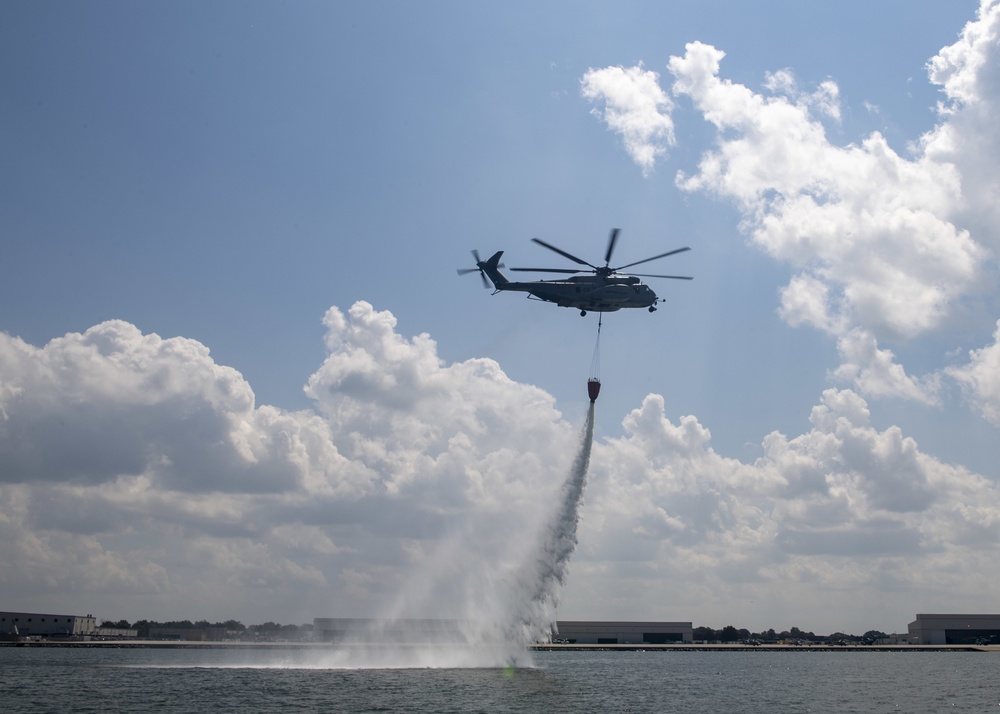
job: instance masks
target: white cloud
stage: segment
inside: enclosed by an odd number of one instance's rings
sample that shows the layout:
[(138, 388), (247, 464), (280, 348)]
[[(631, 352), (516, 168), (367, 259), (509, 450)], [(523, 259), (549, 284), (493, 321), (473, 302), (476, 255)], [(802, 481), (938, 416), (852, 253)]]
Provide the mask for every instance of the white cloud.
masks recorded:
[(984, 418), (1000, 427), (1000, 321), (998, 321), (993, 343), (980, 349), (970, 351), (970, 359), (967, 365), (949, 368), (946, 373), (961, 385), (970, 400), (981, 412)]
[(628, 155), (642, 168), (644, 176), (651, 173), (658, 158), (666, 155), (667, 149), (675, 143), (673, 122), (670, 116), (673, 105), (672, 101), (659, 85), (659, 75), (655, 72), (643, 70), (641, 64), (629, 69), (618, 66), (587, 70), (581, 81), (581, 92), (584, 97), (592, 102), (603, 102), (604, 110), (594, 109), (592, 113), (606, 123), (609, 129), (621, 135)]
[(939, 404), (941, 384), (938, 375), (916, 378), (907, 375), (903, 366), (895, 362), (895, 356), (890, 349), (879, 349), (872, 334), (857, 328), (838, 338), (838, 348), (843, 362), (833, 373), (835, 377), (855, 385), (864, 393), (875, 397), (894, 396), (935, 405)]
[[(696, 608), (716, 623), (739, 616), (793, 625), (807, 610), (812, 621), (824, 610), (833, 621), (861, 607), (871, 616), (893, 621), (929, 600), (940, 604), (958, 596), (947, 592), (947, 581), (958, 574), (937, 575), (929, 571), (950, 560), (962, 577), (970, 577), (989, 590), (1000, 583), (987, 565), (990, 555), (982, 549), (1000, 534), (1000, 491), (988, 480), (925, 455), (897, 426), (880, 431), (870, 425), (867, 403), (853, 391), (828, 390), (811, 414), (812, 430), (792, 439), (774, 431), (763, 440), (765, 455), (750, 465), (720, 456), (711, 449), (707, 430), (689, 416), (674, 424), (663, 413), (663, 399), (652, 395), (625, 420), (625, 436), (607, 443), (596, 455), (578, 560), (569, 604), (583, 612), (586, 600), (613, 600), (621, 609), (651, 607), (647, 593), (656, 592), (653, 613), (663, 616)], [(767, 613), (747, 610), (748, 600), (756, 600)], [(907, 593), (903, 602), (896, 591), (902, 586)]]
[(843, 312), (832, 297), (830, 285), (814, 275), (806, 273), (793, 276), (789, 282), (781, 291), (781, 302), (778, 314), (790, 325), (794, 327), (810, 325), (833, 334), (841, 333), (846, 322)]
[[(780, 316), (792, 326), (811, 326), (836, 337), (843, 364), (831, 372), (871, 397), (894, 396), (939, 404), (942, 372), (919, 377), (908, 375), (903, 365), (894, 363), (896, 352), (879, 344), (912, 342), (948, 327), (953, 316), (986, 293), (995, 294), (995, 252), (1000, 246), (1000, 172), (1000, 135), (994, 128), (1000, 100), (1000, 1), (982, 0), (977, 19), (967, 24), (956, 44), (943, 48), (928, 64), (930, 81), (941, 86), (945, 98), (939, 105), (940, 124), (911, 145), (911, 157), (899, 156), (878, 131), (846, 146), (835, 145), (828, 137), (822, 120), (840, 121), (840, 90), (833, 80), (823, 80), (813, 92), (802, 91), (790, 68), (765, 73), (762, 93), (720, 76), (724, 52), (700, 41), (687, 44), (683, 55), (669, 58), (673, 95), (689, 98), (695, 110), (718, 129), (716, 147), (702, 154), (696, 173), (678, 172), (676, 183), (684, 191), (705, 191), (736, 204), (743, 213), (742, 227), (755, 245), (794, 271), (781, 293)], [(990, 396), (973, 394), (983, 380), (965, 379), (962, 386), (978, 404), (990, 402)]]
[(790, 69), (783, 69), (772, 73), (766, 72), (763, 87), (774, 94), (786, 96), (795, 103), (807, 106), (820, 115), (824, 115), (838, 122), (841, 120), (841, 114), (839, 96), (839, 87), (831, 80), (824, 81), (811, 93), (805, 93), (799, 90), (794, 74)]
[[(401, 337), (394, 316), (359, 301), (345, 314), (332, 308), (325, 318), (329, 356), (308, 382), (317, 411), (291, 412), (254, 404), (251, 388), (233, 369), (214, 364), (203, 344), (143, 334), (128, 323), (108, 322), (37, 348), (0, 334), (0, 380), (5, 385), (0, 437), (0, 583), (11, 606), (73, 611), (97, 601), (116, 617), (277, 619), (343, 614), (466, 615), (505, 587), (506, 575), (528, 556), (576, 450), (576, 428), (564, 421), (542, 389), (513, 382), (490, 359), (442, 364), (430, 336)], [(877, 605), (890, 589), (903, 583), (914, 592), (902, 611), (913, 611), (941, 584), (940, 567), (986, 594), (1000, 586), (981, 546), (1000, 537), (1000, 498), (994, 485), (976, 474), (934, 460), (898, 428), (874, 429), (865, 401), (853, 391), (828, 390), (810, 415), (811, 430), (793, 438), (774, 432), (763, 438), (764, 456), (750, 464), (716, 454), (709, 429), (693, 416), (668, 420), (661, 396), (651, 395), (623, 421), (624, 436), (597, 443), (561, 617), (690, 618), (711, 622), (737, 617), (743, 597), (772, 601), (791, 612), (806, 600), (835, 610), (838, 589), (850, 588), (895, 619), (901, 605)], [(778, 609), (763, 625), (794, 624)], [(818, 611), (799, 623), (828, 628)]]
[[(0, 532), (0, 559), (18, 576), (3, 587), (8, 597), (30, 592), (54, 598), (70, 579), (87, 591), (104, 592), (102, 574), (125, 595), (136, 588), (154, 591), (150, 607), (183, 601), (187, 577), (211, 562), (210, 573), (198, 575), (197, 596), (223, 614), (235, 586), (249, 598), (284, 593), (287, 604), (301, 601), (301, 587), (337, 586), (343, 573), (368, 574), (377, 586), (342, 607), (364, 609), (394, 598), (397, 581), (377, 575), (388, 566), (398, 581), (408, 560), (403, 542), (435, 543), (476, 520), (464, 543), (483, 563), (501, 564), (503, 548), (531, 526), (558, 483), (559, 446), (572, 442), (573, 429), (561, 420), (551, 396), (534, 387), (513, 383), (490, 359), (443, 366), (426, 334), (407, 341), (394, 332), (394, 316), (358, 302), (346, 317), (334, 308), (325, 317), (330, 357), (308, 382), (319, 411), (286, 412), (267, 405), (256, 406), (251, 388), (234, 369), (215, 364), (205, 346), (192, 340), (145, 335), (128, 323), (114, 320), (37, 348), (0, 333)], [(143, 585), (136, 578), (145, 571), (159, 574)], [(365, 578), (353, 578), (351, 592), (358, 593)], [(442, 592), (440, 602), (419, 605), (448, 608)], [(446, 595), (460, 598), (456, 583)]]
[(919, 150), (932, 161), (955, 164), (961, 172), (964, 202), (958, 207), (957, 218), (967, 225), (978, 241), (996, 253), (1000, 248), (1000, 173), (996, 170), (1000, 159), (1000, 137), (994, 128), (1000, 104), (1000, 3), (995, 0), (982, 0), (976, 21), (968, 22), (956, 44), (943, 48), (928, 64), (929, 77), (933, 83), (940, 85), (945, 98), (938, 106), (943, 122), (919, 141)]
[(799, 270), (784, 293), (783, 313), (798, 324), (807, 323), (839, 335), (854, 326), (890, 337), (911, 337), (940, 325), (953, 303), (974, 281), (983, 252), (969, 235), (949, 222), (946, 215), (961, 201), (960, 182), (953, 166), (922, 159), (910, 161), (898, 156), (878, 133), (870, 136), (859, 146), (838, 147), (831, 144), (813, 111), (831, 115), (838, 93), (828, 80), (815, 95), (799, 95), (787, 71), (768, 76), (767, 86), (784, 94), (768, 98), (718, 76), (724, 52), (700, 43), (690, 43), (684, 56), (671, 58), (669, 67), (675, 78), (674, 93), (690, 96), (695, 108), (719, 128), (718, 149), (703, 155), (697, 175), (678, 175), (678, 185), (686, 191), (705, 190), (737, 202), (745, 214), (745, 225), (756, 243), (775, 258)]
[(941, 50), (927, 65), (931, 80), (941, 86), (947, 98), (940, 106), (940, 111), (945, 114), (959, 111), (965, 106), (979, 103), (991, 98), (985, 95), (996, 93), (996, 70), (993, 54), (1000, 38), (1000, 4), (995, 0), (981, 0), (976, 20), (968, 23), (962, 32), (958, 42)]

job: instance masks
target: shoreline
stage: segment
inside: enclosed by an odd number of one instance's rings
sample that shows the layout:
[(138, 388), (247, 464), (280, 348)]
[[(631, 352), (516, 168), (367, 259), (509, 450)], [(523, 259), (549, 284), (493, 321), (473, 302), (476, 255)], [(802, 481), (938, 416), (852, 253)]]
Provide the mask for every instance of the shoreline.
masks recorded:
[[(631, 652), (635, 651), (652, 652), (1000, 652), (1000, 645), (797, 645), (765, 644), (759, 645), (727, 644), (540, 644), (527, 647), (531, 651), (562, 652), (602, 651)], [(73, 641), (47, 640), (21, 641), (0, 641), (0, 647), (47, 648), (113, 648), (276, 650), (332, 650), (346, 647), (362, 649), (387, 649), (437, 648), (444, 649), (468, 646), (455, 643), (402, 643), (398, 644), (366, 643), (343, 645), (326, 642), (270, 642), (135, 640), (87, 640)]]

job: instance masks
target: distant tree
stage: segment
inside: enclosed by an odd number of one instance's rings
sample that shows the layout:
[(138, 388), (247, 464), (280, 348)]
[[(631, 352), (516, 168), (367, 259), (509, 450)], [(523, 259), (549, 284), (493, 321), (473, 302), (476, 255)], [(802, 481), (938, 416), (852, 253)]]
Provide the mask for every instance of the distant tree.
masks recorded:
[(792, 626), (788, 631), (784, 631), (779, 634), (777, 638), (784, 640), (796, 640), (810, 641), (818, 639), (812, 632), (805, 632), (796, 626)]
[(189, 620), (183, 620), (181, 621), (169, 621), (156, 626), (171, 629), (191, 629), (196, 626)]
[(725, 625), (719, 633), (719, 639), (723, 642), (737, 642), (740, 638), (740, 633), (733, 625)]
[(830, 643), (837, 644), (843, 642), (852, 642), (857, 640), (856, 636), (844, 633), (840, 631), (833, 633), (827, 638)]
[(886, 633), (876, 630), (869, 630), (862, 635), (862, 639), (865, 644), (877, 644), (888, 637)]
[(245, 631), (247, 627), (239, 621), (231, 619), (221, 624), (224, 628), (228, 630), (239, 631)]
[(693, 639), (696, 641), (713, 641), (717, 639), (716, 632), (713, 628), (702, 626), (700, 626), (693, 629)]
[(773, 628), (769, 628), (766, 632), (762, 633), (763, 635), (762, 639), (769, 641), (775, 641), (779, 638), (777, 634)]
[(142, 639), (148, 639), (149, 635), (149, 631), (151, 627), (159, 626), (158, 623), (152, 623), (149, 621), (144, 619), (135, 622), (133, 626), (137, 631), (137, 636)]

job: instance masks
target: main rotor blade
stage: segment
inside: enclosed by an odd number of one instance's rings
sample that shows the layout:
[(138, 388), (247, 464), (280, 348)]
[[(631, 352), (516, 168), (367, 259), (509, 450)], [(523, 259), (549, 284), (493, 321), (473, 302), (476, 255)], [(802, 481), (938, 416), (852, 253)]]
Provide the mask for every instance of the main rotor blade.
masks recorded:
[(583, 272), (590, 272), (577, 269), (546, 269), (524, 268), (511, 268), (508, 270), (522, 272), (543, 272), (554, 273), (577, 274)]
[(605, 258), (605, 265), (608, 266), (613, 253), (620, 229), (614, 227), (609, 236), (609, 240)]
[(536, 237), (532, 239), (532, 241), (557, 253), (578, 264), (586, 265), (596, 270), (597, 267), (573, 255), (547, 243)]
[(665, 278), (674, 279), (689, 280), (693, 280), (693, 277), (689, 276), (664, 275), (652, 274), (643, 274), (630, 273), (626, 274), (638, 277)]
[(629, 267), (652, 261), (690, 250), (690, 247), (683, 247), (674, 250), (648, 258), (615, 268), (614, 271), (619, 271)]

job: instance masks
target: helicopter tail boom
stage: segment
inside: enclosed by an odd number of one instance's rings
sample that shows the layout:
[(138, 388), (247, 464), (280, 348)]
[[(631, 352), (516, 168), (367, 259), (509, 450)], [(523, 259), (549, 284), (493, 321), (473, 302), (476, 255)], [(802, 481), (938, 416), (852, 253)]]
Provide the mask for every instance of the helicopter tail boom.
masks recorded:
[(502, 290), (510, 281), (499, 269), (500, 260), (504, 251), (498, 251), (487, 260), (479, 264), (479, 266), (493, 284), (496, 290)]

